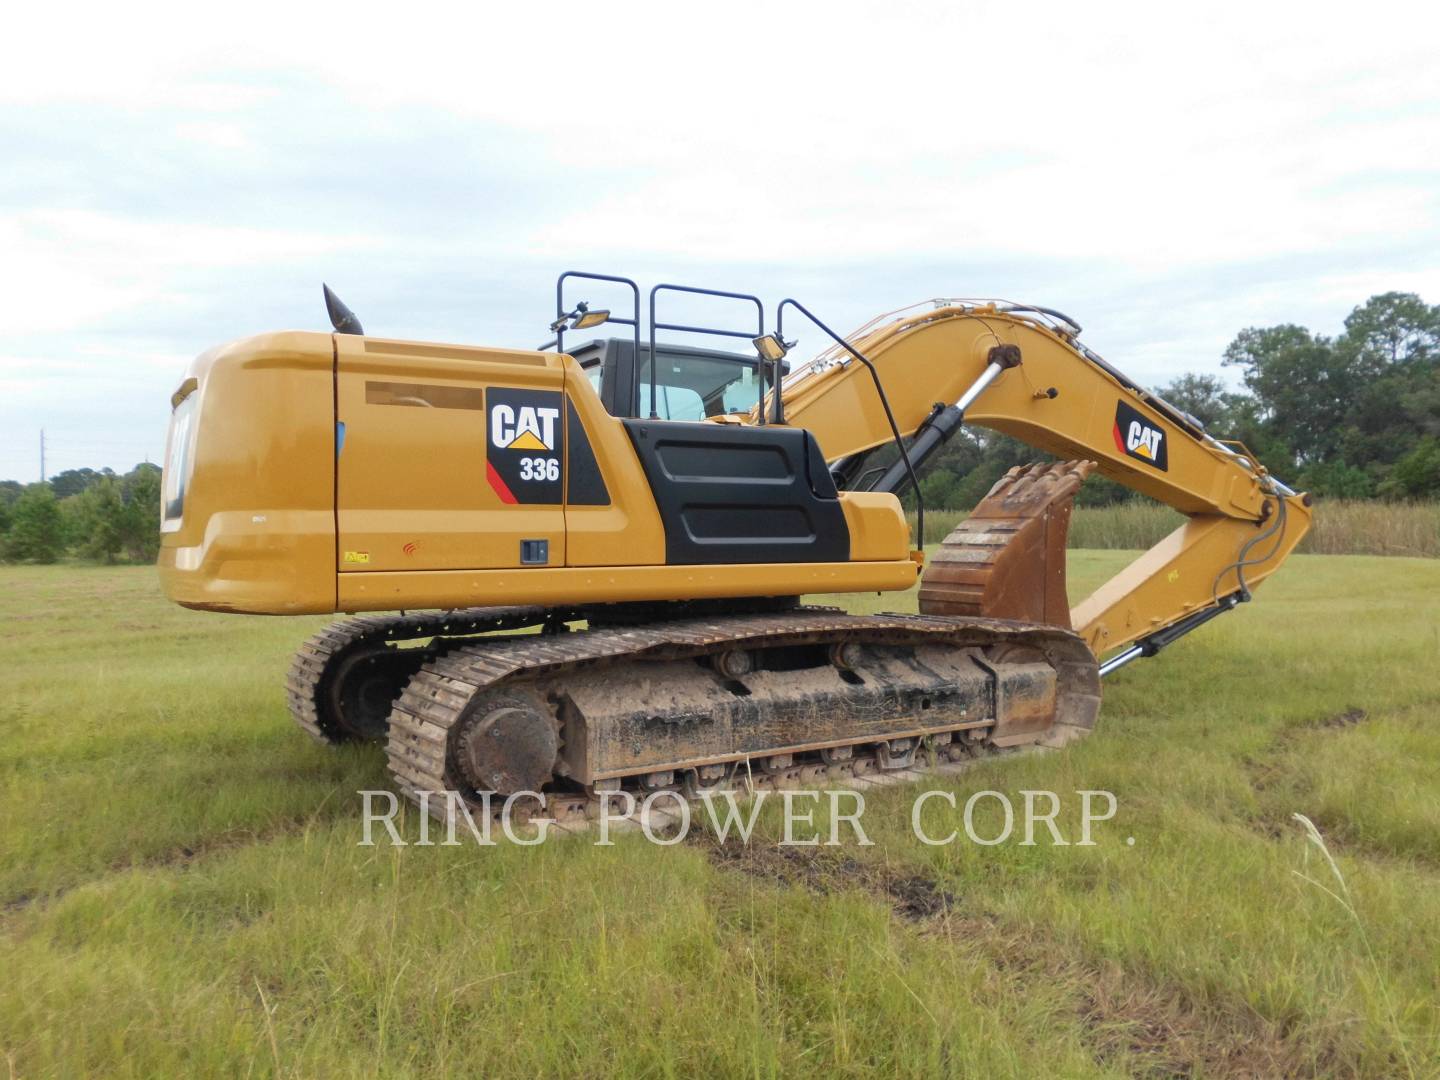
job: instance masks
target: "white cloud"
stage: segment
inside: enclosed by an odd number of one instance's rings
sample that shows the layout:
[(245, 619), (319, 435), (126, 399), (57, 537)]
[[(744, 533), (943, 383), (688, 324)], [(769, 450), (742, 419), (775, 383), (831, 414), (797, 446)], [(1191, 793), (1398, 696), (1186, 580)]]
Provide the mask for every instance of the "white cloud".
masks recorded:
[[(342, 11), (264, 2), (221, 16), (188, 3), (111, 5), (84, 12), (33, 5), (8, 13), (0, 66), (0, 350), (0, 412), (0, 435), (82, 411), (103, 429), (144, 442), (164, 420), (168, 362), (232, 333), (318, 321), (317, 279), (338, 276), (391, 331), (516, 345), (542, 336), (550, 271), (581, 264), (818, 297), (839, 326), (927, 294), (1005, 294), (1070, 308), (1114, 361), (1149, 382), (1208, 366), (1241, 325), (1298, 320), (1333, 332), (1348, 307), (1380, 288), (1412, 288), (1440, 300), (1440, 74), (1432, 56), (1440, 13), (1414, 4), (1268, 5), (832, 3), (823, 7), (742, 2), (710, 9), (658, 3), (596, 11), (592, 5), (349, 5)], [(0, 475), (31, 471), (23, 454), (0, 438)]]
[(0, 218), (0, 299), (6, 334), (19, 335), (74, 332), (102, 323), (118, 313), (162, 309), (187, 302), (183, 284), (186, 273), (286, 262), (292, 259), (362, 252), (376, 242), (361, 235), (337, 236), (219, 225), (200, 225), (127, 218), (89, 210), (43, 209)]

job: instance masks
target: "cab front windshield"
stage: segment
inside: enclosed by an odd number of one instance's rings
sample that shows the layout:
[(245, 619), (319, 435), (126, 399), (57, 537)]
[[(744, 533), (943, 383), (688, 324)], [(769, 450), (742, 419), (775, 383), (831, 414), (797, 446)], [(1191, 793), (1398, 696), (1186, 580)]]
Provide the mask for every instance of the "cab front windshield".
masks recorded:
[[(744, 361), (659, 351), (660, 364), (655, 374), (655, 412), (662, 420), (699, 421), (710, 417), (738, 413), (747, 413), (755, 407), (759, 399), (759, 381), (755, 365)], [(642, 417), (652, 415), (649, 362), (640, 365), (639, 412)]]

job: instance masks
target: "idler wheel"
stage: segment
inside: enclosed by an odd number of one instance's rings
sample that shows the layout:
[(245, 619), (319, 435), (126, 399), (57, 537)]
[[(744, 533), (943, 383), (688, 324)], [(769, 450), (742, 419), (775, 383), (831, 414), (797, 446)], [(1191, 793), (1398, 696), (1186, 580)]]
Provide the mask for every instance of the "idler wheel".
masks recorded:
[(404, 650), (388, 647), (380, 650), (359, 652), (340, 661), (327, 680), (328, 715), (341, 738), (381, 742), (386, 736), (389, 715), (394, 702), (400, 695), (408, 679), (414, 675), (426, 658), (424, 650)]

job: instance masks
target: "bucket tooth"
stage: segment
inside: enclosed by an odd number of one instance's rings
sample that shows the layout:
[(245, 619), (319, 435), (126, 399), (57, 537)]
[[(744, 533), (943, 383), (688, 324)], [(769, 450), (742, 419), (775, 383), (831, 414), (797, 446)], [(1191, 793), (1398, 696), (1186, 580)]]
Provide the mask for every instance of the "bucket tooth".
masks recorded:
[(928, 559), (919, 594), (919, 610), (925, 614), (1009, 619), (1071, 628), (1066, 582), (1066, 541), (1075, 493), (1095, 466), (1086, 460), (1020, 466), (1009, 471), (965, 519), (943, 541), (940, 550)]

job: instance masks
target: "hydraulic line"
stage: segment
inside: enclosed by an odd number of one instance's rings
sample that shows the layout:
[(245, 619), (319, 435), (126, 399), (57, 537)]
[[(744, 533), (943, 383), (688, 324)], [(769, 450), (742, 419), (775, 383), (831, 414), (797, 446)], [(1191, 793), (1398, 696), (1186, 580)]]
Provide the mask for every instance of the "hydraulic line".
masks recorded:
[[(1225, 575), (1234, 569), (1241, 592), (1247, 600), (1250, 594), (1243, 570), (1248, 566), (1256, 566), (1268, 561), (1276, 555), (1283, 540), (1288, 507), (1284, 496), (1276, 496), (1277, 510), (1270, 525), (1243, 545), (1235, 561), (1225, 566), (1217, 575), (1212, 587), (1212, 592), (1218, 604), (1220, 584)], [(1248, 553), (1257, 545), (1272, 536), (1278, 534), (1276, 543), (1267, 554), (1257, 559), (1247, 560)]]

